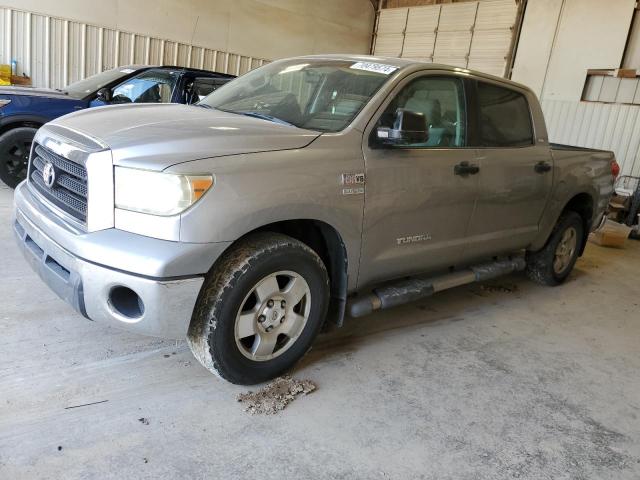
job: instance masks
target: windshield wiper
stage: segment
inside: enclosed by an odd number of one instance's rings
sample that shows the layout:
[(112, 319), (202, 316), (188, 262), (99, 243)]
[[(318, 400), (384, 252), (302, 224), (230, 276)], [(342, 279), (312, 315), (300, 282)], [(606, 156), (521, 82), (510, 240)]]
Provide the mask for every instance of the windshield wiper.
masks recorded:
[(196, 103), (198, 104), (192, 104), (192, 105), (203, 108), (210, 109), (214, 109), (210, 105), (201, 103)]
[(265, 114), (259, 112), (251, 111), (239, 111), (237, 112), (233, 112), (243, 115), (261, 119), (266, 120), (285, 125), (290, 126), (296, 126), (296, 125), (276, 117)]

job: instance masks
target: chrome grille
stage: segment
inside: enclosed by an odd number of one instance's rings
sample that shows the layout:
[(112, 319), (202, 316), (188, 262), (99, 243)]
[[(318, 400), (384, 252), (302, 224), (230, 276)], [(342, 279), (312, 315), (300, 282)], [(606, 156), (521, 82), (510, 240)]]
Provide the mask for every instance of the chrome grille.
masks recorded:
[[(82, 165), (71, 161), (47, 149), (41, 145), (35, 144), (34, 151), (31, 159), (30, 182), (41, 195), (62, 210), (82, 222), (86, 222), (87, 210), (87, 175), (86, 168)], [(51, 187), (47, 186), (43, 178), (43, 171), (47, 161), (53, 165), (55, 173), (55, 181)]]

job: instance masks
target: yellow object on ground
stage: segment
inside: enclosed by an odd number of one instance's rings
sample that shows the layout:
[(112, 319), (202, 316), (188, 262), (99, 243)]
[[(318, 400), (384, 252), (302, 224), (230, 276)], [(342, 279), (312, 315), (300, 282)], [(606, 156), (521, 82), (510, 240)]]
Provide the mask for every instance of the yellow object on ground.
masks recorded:
[(11, 66), (8, 64), (0, 64), (0, 85), (10, 85), (11, 83)]

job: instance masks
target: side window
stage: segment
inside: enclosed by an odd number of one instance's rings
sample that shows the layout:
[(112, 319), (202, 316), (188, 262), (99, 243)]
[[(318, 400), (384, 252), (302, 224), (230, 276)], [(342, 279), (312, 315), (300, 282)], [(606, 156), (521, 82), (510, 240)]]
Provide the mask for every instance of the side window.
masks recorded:
[(466, 132), (466, 115), (463, 83), (458, 78), (429, 76), (414, 80), (402, 89), (385, 110), (379, 121), (378, 127), (393, 127), (396, 112), (400, 109), (409, 110), (424, 115), (428, 129), (428, 140), (423, 143), (413, 143), (402, 146), (429, 148), (456, 148), (465, 146)]
[(128, 80), (114, 88), (111, 103), (167, 103), (171, 101), (172, 93), (178, 78), (178, 74), (168, 70), (148, 70), (139, 75)]
[(228, 79), (219, 79), (208, 77), (195, 78), (186, 88), (185, 95), (185, 103), (189, 104), (193, 104), (198, 102), (221, 86), (229, 81)]
[(533, 136), (530, 112), (526, 98), (521, 94), (512, 90), (482, 82), (478, 82), (479, 132), (479, 146), (486, 147), (517, 147), (533, 145)]

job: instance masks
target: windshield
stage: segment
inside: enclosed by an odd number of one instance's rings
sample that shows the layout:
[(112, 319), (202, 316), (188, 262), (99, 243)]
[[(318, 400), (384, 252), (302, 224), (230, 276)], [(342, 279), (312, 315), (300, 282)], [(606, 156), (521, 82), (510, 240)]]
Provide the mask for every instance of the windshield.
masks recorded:
[(336, 60), (306, 60), (298, 59), (272, 63), (250, 72), (227, 84), (203, 99), (199, 105), (211, 107), (224, 111), (252, 116), (307, 129), (328, 132), (336, 132), (345, 128), (398, 67), (376, 63)]
[(104, 86), (120, 78), (123, 78), (135, 72), (135, 69), (121, 67), (118, 68), (102, 72), (87, 78), (71, 84), (62, 90), (64, 92), (75, 98), (83, 98), (95, 92)]

